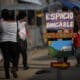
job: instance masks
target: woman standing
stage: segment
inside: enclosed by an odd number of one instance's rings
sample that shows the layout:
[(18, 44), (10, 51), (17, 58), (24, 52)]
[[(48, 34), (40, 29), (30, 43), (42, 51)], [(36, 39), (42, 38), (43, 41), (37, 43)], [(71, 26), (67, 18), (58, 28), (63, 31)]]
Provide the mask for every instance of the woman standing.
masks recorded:
[(14, 12), (12, 11), (10, 11), (6, 9), (5, 9), (3, 10), (2, 11), (2, 15), (3, 21), (0, 22), (1, 24), (1, 25), (3, 32), (2, 33), (0, 43), (1, 41), (1, 48), (4, 60), (4, 64), (5, 74), (6, 79), (9, 79), (10, 77), (10, 70), (9, 72), (10, 68), (9, 70), (10, 66), (10, 61), (12, 63), (12, 67), (11, 72), (12, 73), (14, 78), (17, 78), (17, 74), (16, 69), (17, 63), (16, 63), (18, 55), (17, 50), (17, 38), (16, 40), (17, 32), (17, 24), (15, 20)]

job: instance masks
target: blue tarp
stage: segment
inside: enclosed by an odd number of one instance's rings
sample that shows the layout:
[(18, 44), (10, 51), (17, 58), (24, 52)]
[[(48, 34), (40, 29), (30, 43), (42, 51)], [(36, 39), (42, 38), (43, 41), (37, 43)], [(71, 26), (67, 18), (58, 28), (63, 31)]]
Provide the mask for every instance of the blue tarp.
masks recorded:
[(68, 9), (72, 9), (75, 5), (76, 6), (80, 8), (80, 1), (76, 1), (64, 0), (60, 0), (61, 2), (64, 6), (70, 8)]

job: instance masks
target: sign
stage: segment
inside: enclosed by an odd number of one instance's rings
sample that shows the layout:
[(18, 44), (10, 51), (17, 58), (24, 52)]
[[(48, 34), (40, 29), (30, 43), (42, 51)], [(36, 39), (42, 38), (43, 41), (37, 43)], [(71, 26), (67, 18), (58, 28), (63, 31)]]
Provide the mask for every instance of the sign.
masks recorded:
[[(72, 42), (73, 32), (74, 22), (73, 17), (74, 19), (73, 14), (72, 12), (56, 12), (54, 13), (50, 13), (52, 14), (47, 13), (46, 16), (46, 27), (47, 33), (45, 35), (47, 36), (45, 36), (48, 40), (49, 52), (48, 52), (51, 57), (55, 57), (59, 55), (63, 56), (62, 57), (67, 55), (68, 56), (71, 54), (72, 50)], [(61, 54), (64, 53), (66, 54)]]
[(68, 29), (73, 28), (74, 23), (73, 20), (73, 13), (71, 12), (56, 12), (58, 13), (53, 13), (51, 14), (47, 13), (46, 16), (46, 25), (47, 29), (62, 29), (60, 28)]
[(68, 63), (62, 62), (51, 62), (51, 67), (54, 68), (66, 69), (70, 67), (70, 63), (66, 62)]

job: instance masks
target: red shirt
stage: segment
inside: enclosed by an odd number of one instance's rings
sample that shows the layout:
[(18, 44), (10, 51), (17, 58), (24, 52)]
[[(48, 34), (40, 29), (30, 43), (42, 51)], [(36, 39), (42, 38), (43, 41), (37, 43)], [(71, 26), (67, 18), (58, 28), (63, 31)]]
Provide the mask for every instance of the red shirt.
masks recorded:
[(80, 49), (80, 34), (77, 33), (75, 36), (74, 41), (74, 46), (78, 48), (79, 47)]

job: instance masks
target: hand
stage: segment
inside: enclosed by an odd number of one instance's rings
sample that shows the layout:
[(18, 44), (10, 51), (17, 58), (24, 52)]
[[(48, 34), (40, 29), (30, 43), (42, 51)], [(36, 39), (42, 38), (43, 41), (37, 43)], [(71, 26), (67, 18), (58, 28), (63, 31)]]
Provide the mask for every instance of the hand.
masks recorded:
[(1, 58), (0, 63), (3, 62), (3, 58), (2, 60)]
[(32, 45), (32, 39), (30, 39), (29, 42), (30, 45)]

